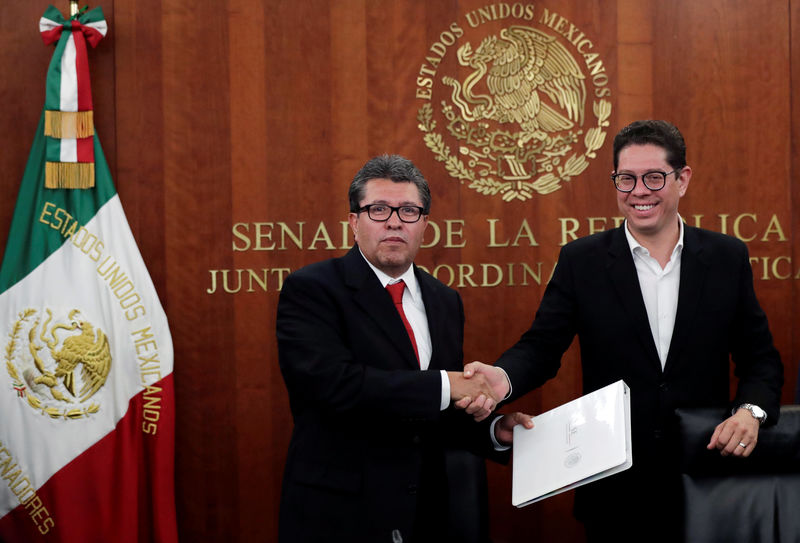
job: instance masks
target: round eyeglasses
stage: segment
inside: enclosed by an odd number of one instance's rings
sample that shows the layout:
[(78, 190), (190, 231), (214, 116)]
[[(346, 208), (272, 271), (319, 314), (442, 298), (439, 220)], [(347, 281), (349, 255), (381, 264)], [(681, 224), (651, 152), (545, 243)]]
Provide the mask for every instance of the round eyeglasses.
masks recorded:
[(646, 188), (652, 191), (658, 191), (664, 188), (667, 176), (674, 173), (676, 174), (676, 178), (683, 169), (682, 167), (669, 172), (665, 172), (657, 170), (646, 172), (640, 176), (627, 173), (615, 173), (610, 176), (615, 186), (618, 191), (628, 193), (634, 190), (637, 181), (640, 177), (643, 183)]
[(369, 204), (358, 209), (358, 213), (366, 211), (370, 219), (377, 222), (387, 222), (393, 213), (396, 213), (401, 222), (408, 223), (413, 223), (418, 222), (422, 215), (424, 210), (422, 207), (409, 205), (395, 207), (384, 204)]

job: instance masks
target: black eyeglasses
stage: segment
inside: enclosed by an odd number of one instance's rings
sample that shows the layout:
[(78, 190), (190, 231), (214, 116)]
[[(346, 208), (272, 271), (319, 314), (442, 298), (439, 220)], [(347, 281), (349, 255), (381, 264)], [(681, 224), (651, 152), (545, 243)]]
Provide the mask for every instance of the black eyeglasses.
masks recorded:
[(637, 181), (640, 177), (645, 187), (652, 191), (658, 191), (664, 188), (667, 176), (671, 174), (675, 173), (677, 178), (678, 174), (683, 170), (683, 166), (670, 172), (657, 171), (657, 170), (646, 172), (640, 176), (627, 173), (617, 173), (610, 175), (618, 191), (628, 193), (634, 190)]
[(358, 213), (366, 211), (371, 220), (379, 222), (385, 222), (389, 220), (393, 212), (396, 212), (399, 219), (405, 223), (413, 223), (418, 222), (424, 211), (422, 207), (408, 205), (395, 207), (384, 204), (369, 204), (358, 209)]

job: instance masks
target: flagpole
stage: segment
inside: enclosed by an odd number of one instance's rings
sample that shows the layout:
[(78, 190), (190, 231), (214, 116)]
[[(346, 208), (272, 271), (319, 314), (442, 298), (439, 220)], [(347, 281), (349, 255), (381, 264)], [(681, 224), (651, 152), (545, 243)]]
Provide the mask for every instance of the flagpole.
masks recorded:
[(78, 4), (78, 0), (69, 0), (70, 13), (70, 17), (78, 13), (79, 11)]

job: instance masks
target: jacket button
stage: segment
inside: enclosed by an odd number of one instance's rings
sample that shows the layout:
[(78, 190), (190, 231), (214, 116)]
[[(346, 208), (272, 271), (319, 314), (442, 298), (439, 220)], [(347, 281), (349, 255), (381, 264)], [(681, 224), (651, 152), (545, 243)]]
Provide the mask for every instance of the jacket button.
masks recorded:
[(415, 495), (417, 492), (417, 485), (415, 484), (409, 484), (408, 487), (408, 493), (411, 495)]
[(414, 437), (413, 435), (412, 442), (413, 444), (418, 445), (421, 443), (421, 439), (419, 435), (415, 435)]

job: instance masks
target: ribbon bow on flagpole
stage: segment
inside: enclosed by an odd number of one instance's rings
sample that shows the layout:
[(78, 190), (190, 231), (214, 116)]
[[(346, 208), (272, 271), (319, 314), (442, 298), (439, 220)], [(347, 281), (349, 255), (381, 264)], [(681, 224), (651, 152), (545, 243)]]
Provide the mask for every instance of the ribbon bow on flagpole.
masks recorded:
[(93, 110), (86, 41), (94, 48), (107, 32), (107, 26), (101, 8), (84, 9), (65, 20), (60, 11), (51, 5), (46, 10), (39, 22), (42, 39), (46, 45), (56, 43), (54, 54), (49, 66), (47, 76), (45, 106), (45, 126), (47, 162), (45, 168), (45, 187), (50, 188), (89, 188), (94, 186), (94, 139)]
[[(45, 45), (49, 45), (59, 40), (64, 29), (81, 31), (92, 47), (96, 47), (99, 42), (105, 35), (107, 26), (102, 14), (102, 9), (98, 7), (88, 12), (86, 6), (80, 11), (68, 19), (64, 18), (59, 10), (51, 5), (47, 8), (40, 21), (40, 31)], [(98, 17), (102, 25), (94, 24)], [(93, 24), (83, 26), (92, 20)]]

